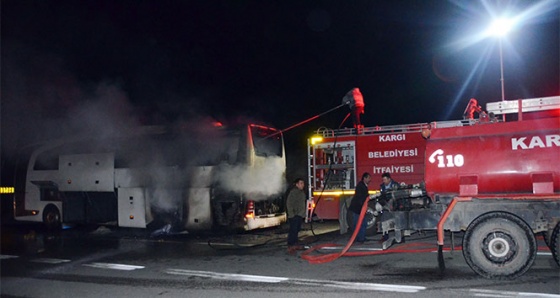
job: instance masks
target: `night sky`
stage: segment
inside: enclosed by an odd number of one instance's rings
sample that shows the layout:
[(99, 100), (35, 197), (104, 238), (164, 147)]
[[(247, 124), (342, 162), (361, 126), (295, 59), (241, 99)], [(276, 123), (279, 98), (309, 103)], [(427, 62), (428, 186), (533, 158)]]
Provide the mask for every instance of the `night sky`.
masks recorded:
[[(204, 1), (40, 0), (1, 0), (1, 114), (2, 168), (22, 144), (93, 125), (101, 125), (113, 121), (131, 121), (142, 124), (164, 124), (184, 119), (211, 118), (227, 123), (237, 119), (249, 119), (282, 129), (338, 106), (346, 92), (355, 87), (360, 88), (366, 104), (363, 122), (366, 126), (400, 124), (459, 119), (470, 98), (475, 97), (481, 105), (501, 100), (498, 38), (476, 38), (490, 23), (493, 16), (522, 16), (519, 23), (503, 41), (503, 56), (506, 100), (560, 95), (560, 1)], [(305, 175), (306, 139), (320, 126), (335, 128), (340, 126), (349, 109), (345, 107), (285, 133), (288, 153), (288, 176)], [(341, 126), (353, 126), (349, 120)]]

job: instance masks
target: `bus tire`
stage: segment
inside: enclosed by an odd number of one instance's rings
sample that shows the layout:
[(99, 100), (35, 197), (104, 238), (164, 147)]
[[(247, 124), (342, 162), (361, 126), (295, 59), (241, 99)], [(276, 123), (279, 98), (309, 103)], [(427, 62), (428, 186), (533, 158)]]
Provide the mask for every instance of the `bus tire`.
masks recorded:
[(550, 248), (553, 256), (558, 266), (560, 266), (560, 222), (559, 222), (554, 229), (552, 233), (552, 235), (550, 243), (551, 243)]
[(60, 229), (61, 225), (61, 218), (60, 213), (57, 207), (51, 204), (47, 205), (43, 211), (43, 222), (47, 229), (50, 230), (56, 230)]
[(509, 213), (501, 212), (491, 212), (483, 215), (474, 220), (468, 227), (465, 233), (463, 241), (463, 254), (467, 263), (472, 270), (483, 277), (498, 279), (512, 279), (520, 276), (526, 272), (534, 263), (537, 251), (537, 245), (535, 237), (530, 227), (521, 219)]

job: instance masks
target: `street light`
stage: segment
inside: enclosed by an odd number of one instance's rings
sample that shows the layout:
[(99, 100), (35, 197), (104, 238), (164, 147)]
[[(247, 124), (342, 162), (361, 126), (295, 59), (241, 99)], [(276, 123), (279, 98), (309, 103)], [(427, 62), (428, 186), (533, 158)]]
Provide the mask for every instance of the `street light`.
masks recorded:
[(497, 36), (499, 40), (499, 47), (500, 63), (501, 79), (500, 77), (501, 85), (501, 97), (502, 101), (505, 101), (504, 82), (503, 58), (502, 47), (503, 39), (512, 28), (514, 24), (514, 20), (503, 18), (494, 21), (491, 25), (488, 31), (489, 35)]
[[(503, 39), (512, 28), (514, 25), (514, 21), (511, 19), (501, 18), (495, 20), (491, 25), (487, 33), (490, 35), (498, 37), (499, 45), (500, 66), (501, 78), (500, 76), (501, 86), (501, 100), (505, 101), (504, 75), (503, 58), (503, 52), (502, 47)], [(505, 114), (503, 114), (502, 119), (505, 123)]]

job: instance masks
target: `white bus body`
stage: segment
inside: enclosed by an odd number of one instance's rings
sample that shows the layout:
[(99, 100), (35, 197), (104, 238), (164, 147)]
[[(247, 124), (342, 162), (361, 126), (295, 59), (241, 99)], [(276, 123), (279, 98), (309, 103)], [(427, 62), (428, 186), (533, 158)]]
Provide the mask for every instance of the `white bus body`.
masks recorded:
[(99, 137), (81, 137), (54, 141), (22, 151), (24, 158), (19, 160), (15, 170), (14, 215), (15, 220), (42, 222), (53, 229), (64, 223), (109, 224), (122, 227), (145, 228), (151, 223), (170, 223), (179, 228), (188, 230), (239, 229), (250, 230), (281, 225), (286, 221), (285, 204), (282, 196), (285, 184), (285, 151), (281, 133), (273, 128), (250, 124), (234, 130), (214, 127), (207, 130), (185, 131), (171, 130), (158, 127), (148, 127), (119, 135)]

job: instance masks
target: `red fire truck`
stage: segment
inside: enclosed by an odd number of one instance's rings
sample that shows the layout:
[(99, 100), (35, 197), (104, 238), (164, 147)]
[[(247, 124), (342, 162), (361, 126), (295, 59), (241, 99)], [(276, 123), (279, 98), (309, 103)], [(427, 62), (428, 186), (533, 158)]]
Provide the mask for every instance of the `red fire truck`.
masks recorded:
[(321, 219), (340, 219), (342, 233), (346, 228), (346, 209), (353, 195), (356, 183), (365, 171), (373, 175), (373, 181), (381, 181), (381, 173), (390, 173), (394, 180), (401, 182), (400, 187), (381, 193), (377, 183), (370, 184), (371, 195), (366, 216), (371, 231), (389, 235), (383, 245), (384, 250), (416, 231), (437, 230), (437, 240), (440, 250), (444, 242), (444, 231), (463, 232), (463, 254), (469, 266), (481, 276), (492, 278), (514, 278), (526, 272), (534, 262), (537, 250), (535, 234), (542, 233), (559, 266), (560, 236), (560, 96), (547, 97), (488, 103), (485, 112), (477, 108), (478, 118), (468, 117), (463, 120), (376, 127), (359, 127), (335, 130), (321, 129), (308, 141), (310, 195), (315, 206), (314, 214)]

